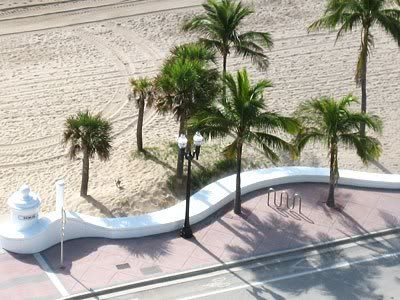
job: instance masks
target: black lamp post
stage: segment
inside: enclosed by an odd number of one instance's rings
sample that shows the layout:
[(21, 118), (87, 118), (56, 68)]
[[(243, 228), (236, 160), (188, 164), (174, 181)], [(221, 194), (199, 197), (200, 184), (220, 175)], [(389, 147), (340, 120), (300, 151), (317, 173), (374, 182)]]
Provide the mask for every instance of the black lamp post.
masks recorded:
[(180, 232), (181, 237), (187, 239), (192, 237), (193, 235), (189, 220), (190, 199), (191, 179), (191, 163), (193, 158), (198, 159), (200, 152), (200, 148), (203, 142), (203, 137), (197, 131), (193, 138), (193, 142), (195, 146), (195, 151), (193, 152), (186, 150), (187, 143), (187, 139), (184, 134), (181, 134), (178, 139), (178, 145), (180, 153), (180, 160), (184, 157), (188, 160), (188, 171), (187, 175), (186, 196), (186, 202), (185, 217), (184, 226)]

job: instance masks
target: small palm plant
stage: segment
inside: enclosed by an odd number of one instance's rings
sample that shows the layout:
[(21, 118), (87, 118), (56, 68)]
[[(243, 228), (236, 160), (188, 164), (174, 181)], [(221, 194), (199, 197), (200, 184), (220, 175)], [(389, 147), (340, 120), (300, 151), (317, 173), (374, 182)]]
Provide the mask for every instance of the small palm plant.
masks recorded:
[(265, 69), (268, 65), (268, 60), (264, 52), (263, 46), (269, 49), (273, 46), (272, 38), (268, 32), (249, 31), (244, 32), (240, 32), (241, 23), (254, 12), (250, 7), (244, 5), (240, 2), (229, 0), (208, 0), (203, 6), (205, 13), (194, 17), (194, 18), (185, 22), (182, 28), (186, 31), (197, 31), (204, 35), (200, 38), (200, 42), (204, 43), (207, 47), (212, 48), (220, 52), (223, 59), (223, 74), (226, 73), (227, 56), (233, 51), (242, 56), (251, 58), (260, 68)]
[(142, 137), (143, 126), (144, 112), (145, 106), (150, 107), (152, 106), (154, 98), (153, 87), (151, 80), (145, 77), (140, 77), (136, 79), (132, 78), (130, 80), (132, 94), (130, 94), (130, 99), (132, 95), (136, 100), (136, 104), (138, 108), (137, 133), (136, 131), (137, 141), (137, 147), (138, 151), (143, 152), (143, 135)]
[[(346, 32), (352, 31), (356, 28), (361, 28), (361, 44), (355, 74), (355, 80), (357, 84), (361, 86), (362, 99), (361, 104), (361, 112), (364, 113), (367, 111), (367, 92), (366, 88), (367, 80), (367, 62), (370, 51), (374, 44), (374, 38), (371, 31), (373, 26), (377, 25), (385, 30), (394, 40), (400, 47), (400, 0), (383, 0), (328, 0), (325, 12), (322, 18), (316, 21), (309, 26), (309, 30), (314, 30), (322, 28), (333, 29), (339, 26), (336, 39), (337, 40)], [(364, 135), (366, 124), (362, 123), (359, 131)]]
[(333, 98), (324, 97), (307, 101), (300, 105), (296, 113), (302, 127), (296, 139), (296, 144), (299, 152), (311, 141), (317, 141), (321, 142), (326, 146), (329, 153), (330, 163), (330, 175), (329, 190), (327, 202), (327, 206), (331, 207), (335, 207), (334, 196), (335, 188), (339, 178), (338, 156), (339, 146), (342, 145), (349, 148), (354, 148), (361, 160), (365, 163), (375, 160), (380, 156), (381, 150), (381, 146), (378, 140), (374, 137), (363, 135), (359, 132), (361, 122), (369, 128), (380, 134), (382, 127), (381, 122), (379, 118), (365, 113), (357, 113), (349, 111), (349, 106), (353, 103), (358, 103), (357, 99), (351, 95), (349, 95), (336, 102)]
[(82, 180), (80, 194), (82, 196), (87, 196), (89, 176), (89, 159), (97, 153), (99, 158), (104, 161), (109, 159), (111, 148), (111, 126), (110, 122), (104, 119), (99, 115), (93, 115), (87, 111), (83, 112), (79, 112), (75, 115), (68, 117), (65, 123), (65, 127), (63, 135), (63, 145), (69, 145), (69, 155), (70, 159), (75, 159), (80, 151), (83, 155), (82, 164)]
[(279, 161), (279, 155), (274, 150), (283, 150), (293, 152), (293, 147), (288, 143), (274, 134), (277, 131), (293, 134), (297, 132), (298, 124), (296, 120), (292, 118), (282, 116), (272, 112), (265, 111), (266, 107), (264, 103), (263, 93), (265, 89), (271, 86), (270, 82), (264, 80), (252, 85), (245, 69), (237, 72), (236, 80), (232, 75), (226, 74), (224, 80), (229, 92), (226, 101), (222, 101), (219, 105), (215, 104), (196, 114), (190, 121), (190, 127), (200, 131), (211, 137), (219, 137), (234, 136), (233, 142), (225, 148), (224, 152), (228, 157), (236, 156), (236, 192), (234, 204), (234, 211), (237, 215), (241, 213), (241, 168), (243, 148), (244, 143), (254, 143), (262, 149), (267, 157), (273, 162)]

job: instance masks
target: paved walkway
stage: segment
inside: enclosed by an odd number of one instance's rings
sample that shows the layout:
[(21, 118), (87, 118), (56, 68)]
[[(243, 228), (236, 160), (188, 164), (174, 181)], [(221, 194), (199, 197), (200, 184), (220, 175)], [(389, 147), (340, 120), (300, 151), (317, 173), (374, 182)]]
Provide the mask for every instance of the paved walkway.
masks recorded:
[[(177, 232), (136, 239), (112, 240), (97, 238), (88, 238), (69, 241), (65, 243), (65, 259), (66, 267), (63, 271), (59, 269), (59, 244), (48, 249), (40, 254), (56, 275), (57, 279), (69, 294), (143, 279), (221, 263), (298, 247), (313, 243), (366, 233), (377, 230), (399, 226), (400, 220), (400, 191), (375, 190), (339, 187), (336, 193), (336, 201), (342, 210), (329, 209), (323, 203), (327, 194), (327, 186), (322, 184), (291, 184), (276, 187), (278, 199), (281, 192), (285, 191), (290, 195), (298, 192), (303, 198), (302, 212), (298, 214), (298, 206), (293, 211), (276, 208), (271, 200), (271, 206), (267, 206), (267, 189), (251, 193), (243, 197), (243, 216), (235, 216), (230, 205), (202, 222), (193, 226), (195, 238), (188, 240), (178, 237)], [(57, 290), (44, 275), (37, 262), (31, 255), (13, 255), (5, 253), (0, 255), (0, 299), (10, 294), (15, 299), (39, 299), (55, 297)], [(33, 272), (36, 279), (24, 280), (30, 276), (29, 269)], [(30, 285), (40, 291), (31, 294)], [(19, 269), (13, 268), (20, 265)]]

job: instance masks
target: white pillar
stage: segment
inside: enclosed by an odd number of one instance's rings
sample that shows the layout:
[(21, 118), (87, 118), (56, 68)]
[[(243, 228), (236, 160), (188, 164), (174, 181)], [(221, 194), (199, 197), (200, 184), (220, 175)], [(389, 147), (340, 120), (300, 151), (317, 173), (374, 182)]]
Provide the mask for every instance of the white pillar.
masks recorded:
[(56, 189), (56, 212), (61, 214), (62, 213), (62, 209), (64, 205), (64, 180), (57, 180), (56, 185), (55, 183)]

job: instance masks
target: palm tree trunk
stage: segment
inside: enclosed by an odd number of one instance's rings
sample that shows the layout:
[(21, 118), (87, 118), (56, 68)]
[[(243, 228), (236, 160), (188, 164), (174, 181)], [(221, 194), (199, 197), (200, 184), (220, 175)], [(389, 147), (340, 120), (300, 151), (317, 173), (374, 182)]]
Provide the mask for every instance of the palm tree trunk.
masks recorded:
[[(178, 153), (177, 166), (177, 177), (178, 179), (182, 179), (183, 175), (183, 171), (184, 157), (184, 150), (179, 149)], [(179, 135), (184, 134), (185, 123), (186, 119), (183, 115), (180, 120), (179, 133)]]
[[(367, 65), (368, 53), (367, 49), (363, 50), (362, 51), (362, 55), (364, 55), (363, 62), (364, 62), (362, 66), (361, 67), (360, 82), (361, 88), (361, 113), (366, 113), (367, 109), (367, 92), (366, 88), (367, 80), (366, 82), (367, 70)], [(368, 47), (368, 43), (369, 31), (365, 30), (363, 38), (362, 47)], [(361, 123), (360, 126), (360, 134), (365, 137), (365, 123)]]
[[(362, 96), (361, 101), (361, 111), (362, 113), (366, 113), (367, 109), (367, 92), (366, 87), (367, 81), (366, 83), (367, 67), (367, 63), (366, 61), (362, 68), (361, 77), (361, 92)], [(361, 123), (360, 128), (360, 134), (363, 136), (365, 136), (365, 123)]]
[(240, 213), (241, 215), (241, 166), (242, 152), (243, 144), (240, 142), (238, 142), (237, 149), (237, 164), (236, 183), (236, 192), (234, 204), (234, 213), (239, 215)]
[(87, 196), (88, 187), (89, 173), (89, 155), (87, 150), (85, 149), (83, 149), (83, 157), (82, 174), (82, 178), (80, 195), (83, 196)]
[[(223, 54), (223, 71), (222, 75), (224, 79), (227, 71), (227, 55), (228, 55), (225, 51)], [(226, 97), (226, 85), (224, 81), (223, 82), (223, 91), (222, 100), (225, 101)]]
[(144, 98), (142, 97), (140, 97), (139, 102), (139, 109), (137, 125), (137, 134), (136, 132), (137, 138), (137, 147), (138, 151), (142, 152), (143, 150), (143, 143), (142, 132), (144, 113), (144, 105), (145, 107)]
[(330, 176), (329, 189), (327, 202), (327, 206), (330, 207), (334, 207), (335, 205), (335, 196), (334, 196), (336, 184), (337, 184), (338, 177), (337, 162), (337, 147), (335, 143), (331, 143), (330, 158)]
[(227, 69), (227, 53), (223, 53), (223, 76), (225, 76)]
[(185, 125), (186, 119), (183, 115), (180, 120), (179, 129), (179, 135), (184, 134), (185, 134)]

